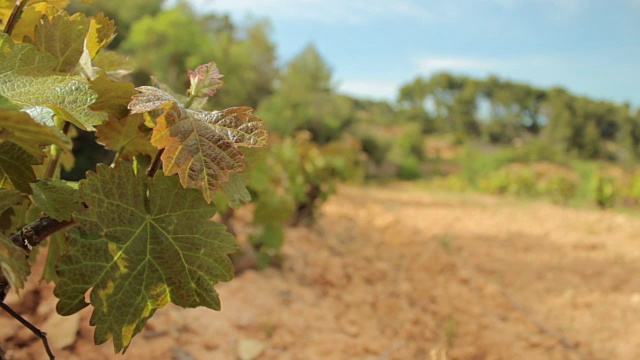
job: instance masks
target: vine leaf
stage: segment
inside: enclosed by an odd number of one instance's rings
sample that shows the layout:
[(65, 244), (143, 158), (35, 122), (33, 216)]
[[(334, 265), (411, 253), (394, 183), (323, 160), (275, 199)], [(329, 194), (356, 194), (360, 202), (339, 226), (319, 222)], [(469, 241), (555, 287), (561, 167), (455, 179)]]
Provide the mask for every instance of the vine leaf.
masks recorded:
[(11, 142), (2, 142), (0, 145), (0, 188), (5, 188), (14, 189), (27, 194), (31, 194), (31, 188), (29, 184), (37, 179), (31, 165), (40, 165), (43, 159), (30, 154), (19, 146)]
[(56, 220), (65, 221), (71, 220), (73, 213), (83, 209), (82, 199), (78, 190), (70, 186), (64, 181), (57, 179), (45, 178), (31, 184), (33, 192), (31, 198), (36, 205), (45, 213)]
[(12, 243), (8, 237), (0, 233), (0, 277), (4, 275), (11, 287), (17, 290), (22, 289), (26, 279), (30, 273), (30, 267), (24, 250)]
[(64, 149), (68, 150), (69, 146), (64, 142), (62, 138), (49, 127), (36, 122), (28, 113), (4, 108), (0, 108), (0, 142), (6, 139), (20, 146), (32, 154), (40, 156), (45, 156), (42, 147), (53, 144), (57, 145)]
[(267, 133), (261, 119), (252, 114), (252, 109), (248, 107), (236, 107), (218, 111), (208, 112), (200, 110), (188, 110), (181, 106), (174, 97), (156, 87), (139, 87), (141, 93), (134, 96), (129, 108), (134, 112), (146, 112), (158, 109), (164, 111), (157, 117), (150, 143), (164, 151), (161, 157), (165, 174), (170, 175), (178, 173), (182, 186), (201, 190), (207, 202), (211, 202), (221, 184), (228, 181), (230, 172), (240, 172), (245, 170), (244, 156), (237, 146), (254, 147), (267, 145)]
[(2, 213), (16, 204), (24, 198), (24, 194), (23, 194), (18, 191), (12, 189), (0, 188), (0, 214)]
[(83, 14), (79, 13), (70, 16), (65, 12), (60, 12), (50, 19), (46, 16), (43, 16), (35, 27), (34, 37), (28, 41), (35, 45), (38, 50), (47, 52), (55, 57), (57, 61), (57, 66), (53, 69), (57, 72), (72, 72), (76, 67), (84, 49), (85, 38), (89, 29), (89, 21)]
[(116, 82), (110, 79), (105, 71), (100, 71), (100, 74), (94, 79), (89, 81), (92, 89), (98, 94), (98, 98), (94, 103), (89, 106), (91, 110), (104, 112), (108, 114), (112, 117), (120, 118), (126, 116), (128, 112), (127, 106), (132, 96), (136, 94), (134, 84), (129, 82)]
[(104, 15), (104, 13), (100, 12), (90, 20), (89, 30), (86, 34), (86, 46), (91, 58), (95, 58), (99, 51), (110, 43), (116, 35), (115, 30), (116, 29), (115, 22)]
[(148, 86), (142, 86), (135, 89), (139, 91), (139, 93), (133, 96), (128, 106), (132, 113), (140, 113), (149, 112), (156, 109), (165, 108), (179, 108), (178, 110), (182, 112), (187, 112), (178, 103), (178, 101), (170, 94), (156, 87)]
[(93, 126), (101, 123), (106, 116), (92, 111), (89, 107), (98, 97), (84, 77), (65, 75), (54, 71), (59, 62), (56, 58), (47, 52), (39, 51), (33, 44), (14, 44), (7, 34), (1, 33), (0, 38), (0, 94), (20, 107), (42, 123), (50, 122), (51, 116), (55, 114), (72, 123), (84, 129), (93, 130)]
[(226, 199), (228, 204), (231, 208), (238, 208), (242, 205), (251, 201), (251, 195), (247, 188), (246, 181), (243, 174), (237, 173), (231, 173), (230, 175), (229, 182), (223, 183), (222, 186), (224, 191), (226, 195)]
[(189, 94), (199, 97), (210, 97), (214, 96), (218, 89), (223, 85), (223, 81), (219, 80), (224, 76), (220, 72), (214, 61), (209, 63), (200, 65), (193, 70), (188, 70), (188, 74), (190, 82)]
[(183, 188), (176, 177), (166, 176), (146, 177), (141, 167), (136, 173), (129, 162), (119, 161), (114, 168), (102, 164), (98, 165), (96, 173), (90, 172), (85, 180), (80, 182), (80, 192), (89, 209), (74, 214), (76, 226), (69, 231), (68, 253), (59, 260), (57, 271), (59, 279), (54, 293), (60, 300), (56, 307), (61, 315), (70, 315), (86, 307), (85, 292), (90, 291), (89, 299), (94, 308), (90, 323), (96, 327), (94, 338), (98, 345), (112, 338), (116, 352), (125, 351), (134, 335), (140, 332), (146, 322), (156, 310), (171, 302), (182, 307), (204, 306), (216, 310), (220, 310), (220, 302), (214, 285), (220, 281), (229, 281), (232, 277), (233, 269), (227, 254), (237, 249), (233, 237), (225, 231), (225, 226), (209, 221), (216, 211), (214, 206), (206, 203), (198, 191)]
[(102, 144), (107, 148), (115, 151), (119, 151), (121, 158), (129, 160), (138, 154), (154, 155), (158, 150), (149, 143), (151, 130), (144, 125), (144, 117), (140, 114), (133, 114), (127, 117), (119, 119), (113, 118), (98, 126), (96, 134), (98, 143)]

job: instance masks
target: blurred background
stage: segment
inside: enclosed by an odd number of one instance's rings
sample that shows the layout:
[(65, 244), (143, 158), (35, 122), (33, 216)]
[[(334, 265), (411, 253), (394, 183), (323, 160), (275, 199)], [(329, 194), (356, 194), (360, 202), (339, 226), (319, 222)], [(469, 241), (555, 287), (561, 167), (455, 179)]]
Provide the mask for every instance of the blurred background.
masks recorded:
[[(222, 220), (244, 246), (234, 257), (237, 279), (220, 287), (223, 312), (171, 308), (159, 311), (124, 356), (113, 357), (109, 343), (95, 349), (86, 311), (78, 325), (57, 325), (61, 332), (74, 334), (58, 344), (64, 358), (198, 359), (640, 359), (640, 167), (640, 61), (640, 1), (558, 0), (349, 1), (223, 0), (214, 1), (96, 0), (94, 6), (72, 1), (68, 11), (103, 12), (116, 21), (119, 35), (110, 46), (114, 58), (133, 71), (126, 77), (138, 85), (161, 83), (182, 94), (189, 86), (186, 70), (214, 60), (224, 75), (224, 86), (204, 105), (207, 110), (250, 105), (268, 126), (271, 146), (245, 153), (253, 167), (241, 176), (249, 191), (242, 198), (226, 199), (223, 191), (216, 200)], [(96, 162), (114, 156), (91, 147), (92, 134), (79, 132), (74, 150), (76, 162), (67, 164), (66, 179), (80, 179)], [(25, 341), (34, 352), (39, 354), (39, 343)]]

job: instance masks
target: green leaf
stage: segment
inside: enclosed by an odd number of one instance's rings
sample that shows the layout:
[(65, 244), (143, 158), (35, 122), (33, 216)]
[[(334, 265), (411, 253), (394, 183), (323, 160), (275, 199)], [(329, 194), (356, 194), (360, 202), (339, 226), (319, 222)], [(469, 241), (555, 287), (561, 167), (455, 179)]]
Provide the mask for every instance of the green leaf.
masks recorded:
[(0, 214), (10, 208), (24, 198), (25, 195), (15, 190), (10, 189), (0, 188)]
[(243, 175), (239, 173), (231, 173), (230, 175), (229, 182), (221, 184), (226, 195), (226, 199), (229, 206), (233, 208), (238, 208), (242, 205), (251, 201), (251, 194), (249, 193), (245, 179)]
[(30, 267), (28, 263), (25, 251), (11, 242), (8, 237), (0, 234), (0, 269), (4, 275), (11, 287), (17, 290), (22, 289), (26, 279), (30, 273)]
[(135, 68), (134, 64), (129, 58), (114, 51), (102, 49), (93, 60), (93, 65), (103, 70), (108, 74), (109, 78), (115, 81), (117, 80), (121, 80), (127, 75), (131, 73)]
[(31, 184), (34, 193), (31, 196), (32, 201), (45, 213), (56, 220), (67, 221), (72, 219), (72, 213), (83, 209), (82, 199), (78, 190), (70, 186), (63, 180), (49, 178), (45, 178)]
[(52, 281), (57, 283), (59, 279), (56, 273), (56, 267), (59, 259), (63, 255), (68, 251), (68, 246), (65, 233), (60, 231), (53, 234), (49, 237), (49, 242), (46, 260), (42, 274), (42, 279), (48, 282)]
[(42, 159), (30, 154), (19, 146), (10, 142), (2, 142), (0, 145), (0, 188), (5, 188), (14, 189), (27, 194), (32, 192), (29, 183), (33, 182), (37, 179), (31, 165), (37, 165), (42, 163)]
[(53, 144), (57, 145), (68, 150), (69, 146), (64, 142), (62, 138), (49, 127), (41, 124), (37, 122), (32, 118), (27, 113), (15, 110), (9, 110), (4, 108), (0, 108), (0, 143), (4, 139), (13, 142), (34, 155), (45, 156), (42, 147)]
[(158, 150), (149, 143), (151, 130), (144, 125), (144, 119), (142, 115), (138, 114), (133, 114), (127, 117), (119, 119), (113, 118), (105, 122), (97, 128), (96, 134), (98, 143), (102, 144), (107, 148), (119, 152), (122, 159), (128, 160), (139, 154), (145, 154), (153, 156)]
[(206, 203), (198, 191), (182, 188), (177, 178), (158, 174), (152, 179), (145, 176), (142, 168), (136, 174), (129, 163), (121, 161), (114, 168), (99, 164), (96, 173), (89, 173), (86, 179), (80, 182), (80, 191), (89, 209), (73, 215), (77, 225), (69, 233), (69, 253), (60, 259), (58, 266), (59, 281), (54, 292), (60, 300), (57, 306), (58, 312), (63, 315), (73, 314), (88, 305), (85, 301), (85, 293), (90, 290), (90, 302), (94, 308), (90, 323), (96, 326), (95, 340), (98, 345), (113, 337), (115, 352), (126, 350), (133, 336), (139, 332), (153, 313), (170, 302), (183, 307), (203, 306), (219, 310), (220, 303), (214, 284), (232, 279), (233, 269), (227, 254), (235, 250), (236, 246), (232, 236), (225, 232), (224, 226), (210, 221), (215, 212), (215, 207)]
[(90, 109), (94, 111), (101, 111), (106, 113), (113, 117), (120, 118), (126, 116), (128, 112), (127, 104), (131, 101), (131, 97), (136, 94), (135, 85), (129, 82), (116, 82), (110, 79), (106, 73), (103, 71), (94, 79), (90, 81), (92, 91), (93, 90), (98, 94), (98, 98), (94, 103), (90, 105)]
[(99, 114), (92, 111), (89, 107), (98, 97), (84, 77), (78, 76), (63, 75), (54, 71), (58, 64), (58, 60), (46, 52), (38, 51), (34, 45), (28, 44), (16, 44), (5, 34), (0, 34), (0, 94), (19, 106), (37, 120), (42, 123), (50, 123), (54, 114), (82, 128), (93, 130), (93, 125), (98, 125), (106, 118), (105, 114)]
[(43, 16), (36, 26), (33, 39), (30, 42), (35, 45), (38, 50), (45, 51), (54, 56), (57, 61), (57, 66), (53, 69), (58, 72), (65, 72), (70, 73), (75, 69), (82, 54), (84, 47), (85, 37), (89, 28), (89, 21), (83, 14), (79, 13), (70, 16), (65, 12), (61, 12), (50, 19), (46, 16)]

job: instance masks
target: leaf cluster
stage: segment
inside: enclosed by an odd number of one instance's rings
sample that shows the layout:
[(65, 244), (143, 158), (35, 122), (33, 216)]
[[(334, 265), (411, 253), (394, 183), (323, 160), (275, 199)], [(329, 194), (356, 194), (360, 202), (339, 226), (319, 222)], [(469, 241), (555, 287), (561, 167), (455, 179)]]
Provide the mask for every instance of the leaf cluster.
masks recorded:
[[(222, 186), (232, 202), (246, 199), (246, 190), (233, 174), (245, 170), (245, 157), (238, 147), (258, 147), (266, 145), (267, 133), (260, 119), (247, 107), (236, 107), (215, 111), (205, 111), (193, 106), (212, 95), (222, 86), (221, 74), (214, 62), (198, 66), (187, 74), (191, 85), (186, 98), (156, 87), (136, 87), (123, 79), (131, 66), (125, 57), (104, 49), (115, 37), (115, 23), (100, 12), (92, 17), (79, 13), (70, 16), (63, 8), (67, 1), (29, 0), (17, 3), (0, 1), (0, 18), (7, 28), (0, 36), (0, 270), (0, 289), (4, 295), (9, 287), (21, 289), (30, 270), (25, 253), (55, 230), (41, 229), (44, 219), (53, 219), (60, 232), (52, 235), (44, 277), (56, 283), (55, 295), (60, 299), (56, 310), (63, 315), (70, 315), (91, 304), (93, 308), (90, 324), (96, 327), (95, 340), (98, 344), (113, 338), (115, 352), (125, 351), (156, 310), (170, 303), (185, 307), (205, 306), (219, 311), (221, 305), (213, 285), (232, 279), (233, 271), (228, 255), (236, 249), (235, 241), (222, 225), (209, 221), (217, 211), (211, 201)], [(83, 130), (95, 132), (99, 144), (116, 153), (112, 164), (101, 164), (77, 184), (59, 180), (60, 159), (72, 156), (71, 125)], [(20, 240), (26, 228), (31, 229), (29, 241)]]

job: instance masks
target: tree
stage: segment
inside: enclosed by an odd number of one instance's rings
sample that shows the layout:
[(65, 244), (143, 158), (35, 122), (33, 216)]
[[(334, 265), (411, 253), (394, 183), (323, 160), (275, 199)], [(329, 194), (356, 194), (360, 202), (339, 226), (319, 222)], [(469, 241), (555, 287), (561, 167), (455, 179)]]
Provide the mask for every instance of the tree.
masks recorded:
[(255, 21), (241, 27), (233, 24), (228, 15), (221, 15), (213, 13), (198, 16), (187, 3), (180, 3), (173, 8), (159, 12), (154, 16), (146, 16), (133, 23), (129, 35), (122, 44), (123, 50), (132, 57), (145, 72), (137, 76), (138, 81), (144, 82), (149, 73), (155, 74), (158, 80), (180, 90), (186, 89), (188, 85), (181, 76), (183, 70), (201, 63), (213, 60), (221, 64), (221, 70), (228, 76), (224, 80), (226, 85), (215, 98), (209, 100), (212, 107), (223, 107), (242, 102), (255, 108), (261, 99), (271, 94), (273, 82), (277, 74), (275, 62), (275, 46), (269, 37), (270, 25), (266, 20)]
[(351, 100), (347, 96), (335, 95), (330, 69), (314, 45), (310, 44), (298, 55), (287, 64), (277, 82), (275, 93), (263, 101), (256, 111), (264, 117), (270, 119), (268, 124), (273, 131), (283, 134), (290, 135), (299, 130), (309, 130), (312, 134), (315, 141), (322, 144), (338, 138), (341, 131), (348, 126), (352, 110)]

